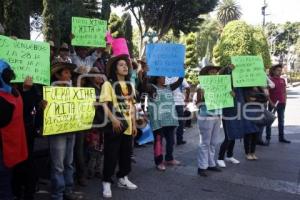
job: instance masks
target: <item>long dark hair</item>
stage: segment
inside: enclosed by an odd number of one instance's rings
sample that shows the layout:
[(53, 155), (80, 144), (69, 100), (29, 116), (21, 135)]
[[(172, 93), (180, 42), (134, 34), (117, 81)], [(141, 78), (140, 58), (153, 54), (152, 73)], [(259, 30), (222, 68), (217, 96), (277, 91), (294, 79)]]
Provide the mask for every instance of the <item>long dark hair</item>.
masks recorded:
[[(117, 96), (118, 102), (119, 100), (123, 101), (124, 99), (122, 92), (121, 86), (117, 77), (116, 70), (117, 72), (117, 65), (120, 60), (124, 60), (127, 64), (128, 68), (130, 67), (130, 61), (126, 59), (122, 58), (118, 59), (116, 61), (111, 64), (111, 68), (109, 74), (108, 74), (110, 82), (113, 84), (116, 84), (115, 89), (115, 93)], [(130, 97), (131, 96), (133, 91), (132, 85), (130, 83), (130, 74), (128, 73), (125, 77), (126, 85), (128, 89), (128, 93)]]

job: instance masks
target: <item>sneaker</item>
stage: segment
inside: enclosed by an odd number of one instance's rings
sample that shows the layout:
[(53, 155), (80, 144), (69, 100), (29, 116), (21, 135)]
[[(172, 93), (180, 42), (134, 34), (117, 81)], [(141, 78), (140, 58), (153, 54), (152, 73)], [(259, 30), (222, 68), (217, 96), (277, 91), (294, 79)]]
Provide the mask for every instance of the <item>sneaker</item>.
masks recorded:
[(258, 160), (258, 156), (257, 158), (255, 154), (252, 154), (253, 161), (254, 160)]
[(209, 171), (218, 172), (222, 172), (222, 170), (217, 167), (208, 167), (207, 170)]
[(254, 159), (251, 154), (247, 154), (246, 157), (247, 160), (254, 160)]
[(127, 176), (123, 177), (125, 178), (119, 178), (118, 185), (119, 187), (128, 189), (133, 190), (137, 189), (137, 186), (130, 181), (129, 180)]
[(83, 196), (75, 194), (74, 192), (68, 192), (70, 193), (66, 193), (63, 195), (63, 199), (66, 200), (78, 200), (83, 199)]
[(176, 166), (181, 164), (180, 161), (174, 159), (170, 161), (165, 161), (165, 162), (167, 165)]
[(217, 160), (217, 165), (222, 168), (226, 168), (226, 164), (225, 164), (224, 160)]
[(227, 157), (224, 159), (228, 162), (230, 162), (234, 164), (238, 164), (241, 162), (233, 157)]
[(162, 163), (156, 166), (157, 171), (158, 170), (161, 171), (165, 171), (166, 170), (166, 166)]
[(103, 188), (103, 197), (106, 198), (112, 198), (111, 183), (107, 182), (102, 182)]
[(207, 177), (208, 176), (206, 172), (208, 170), (198, 168), (198, 175), (203, 177)]

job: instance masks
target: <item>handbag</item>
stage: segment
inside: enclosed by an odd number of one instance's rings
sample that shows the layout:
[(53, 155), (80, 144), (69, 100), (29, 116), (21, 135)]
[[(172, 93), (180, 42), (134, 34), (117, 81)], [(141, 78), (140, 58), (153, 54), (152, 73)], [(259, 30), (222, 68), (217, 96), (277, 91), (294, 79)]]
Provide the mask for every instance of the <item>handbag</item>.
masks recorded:
[(260, 127), (269, 126), (271, 126), (274, 121), (275, 121), (276, 117), (274, 113), (266, 109), (261, 113), (261, 117), (259, 119), (251, 120), (253, 123)]

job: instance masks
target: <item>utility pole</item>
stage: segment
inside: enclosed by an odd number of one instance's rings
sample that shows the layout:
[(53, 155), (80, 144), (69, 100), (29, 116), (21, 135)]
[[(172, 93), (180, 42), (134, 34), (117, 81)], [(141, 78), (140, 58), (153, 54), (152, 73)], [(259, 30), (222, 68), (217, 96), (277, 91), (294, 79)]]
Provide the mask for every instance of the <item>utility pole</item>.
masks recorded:
[(266, 2), (266, 0), (264, 0), (264, 4), (261, 9), (262, 11), (263, 19), (263, 23), (262, 24), (264, 30), (265, 24), (266, 10), (267, 6), (268, 6)]

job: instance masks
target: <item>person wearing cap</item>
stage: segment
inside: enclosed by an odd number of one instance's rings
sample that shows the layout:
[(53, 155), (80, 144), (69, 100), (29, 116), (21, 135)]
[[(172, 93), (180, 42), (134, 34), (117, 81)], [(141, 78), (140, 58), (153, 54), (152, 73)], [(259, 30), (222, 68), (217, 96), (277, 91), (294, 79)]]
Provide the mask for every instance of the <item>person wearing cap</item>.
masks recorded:
[(0, 198), (4, 200), (12, 200), (13, 198), (12, 190), (11, 186), (12, 182), (12, 168), (28, 158), (28, 154), (26, 138), (24, 125), (23, 114), (23, 103), (22, 98), (19, 92), (16, 88), (12, 87), (11, 80), (15, 79), (15, 73), (11, 68), (9, 64), (2, 60), (0, 60), (0, 126), (0, 193)]
[[(202, 89), (200, 84), (197, 90), (197, 99), (196, 104), (199, 105), (198, 123), (200, 131), (200, 141), (197, 159), (198, 161), (198, 174), (203, 177), (207, 177), (207, 171), (222, 172), (217, 166), (215, 160), (215, 150), (218, 143), (218, 139), (220, 134), (221, 119), (222, 113), (222, 109), (208, 110), (205, 103), (204, 94), (204, 89)], [(211, 75), (217, 75), (221, 67), (211, 66), (207, 66), (200, 70), (200, 77), (206, 75), (204, 76)]]
[(137, 186), (131, 182), (128, 178), (131, 168), (132, 137), (136, 135), (137, 131), (135, 119), (135, 99), (134, 90), (130, 83), (130, 78), (129, 69), (131, 65), (128, 55), (119, 55), (111, 58), (108, 62), (106, 71), (109, 80), (103, 83), (99, 101), (103, 106), (106, 116), (110, 122), (109, 128), (104, 128), (104, 160), (102, 186), (103, 184), (103, 197), (108, 198), (112, 197), (111, 184), (113, 182), (112, 177), (114, 175), (117, 164), (119, 165), (119, 171), (117, 172), (118, 184), (119, 187), (132, 190), (137, 189)]
[[(51, 198), (53, 200), (75, 200), (80, 198), (80, 196), (76, 195), (73, 191), (74, 180), (73, 175), (74, 171), (73, 166), (73, 159), (75, 140), (75, 134), (69, 133), (64, 134), (52, 135), (48, 137), (49, 139), (50, 156), (51, 166), (51, 181), (52, 185)], [(52, 65), (51, 72), (51, 79), (52, 85), (63, 87), (67, 87), (71, 86), (70, 82), (71, 82), (72, 71), (76, 68), (76, 65), (69, 63), (57, 63)]]
[(70, 51), (69, 47), (67, 43), (63, 43), (59, 49), (59, 55), (56, 57), (55, 62), (61, 62), (72, 63), (72, 61), (70, 57)]
[[(275, 84), (275, 87), (269, 89), (270, 98), (269, 99), (269, 105), (268, 109), (271, 110), (276, 109), (278, 117), (278, 126), (279, 138), (279, 142), (284, 143), (291, 143), (291, 141), (287, 140), (286, 141), (284, 130), (284, 116), (286, 104), (287, 97), (286, 84), (285, 80), (281, 77), (282, 72), (283, 68), (282, 64), (278, 64), (271, 67), (270, 72), (270, 77), (271, 81)], [(271, 127), (269, 126), (267, 127), (266, 128), (266, 144), (269, 144), (271, 139)], [(277, 107), (275, 106), (277, 101), (278, 103)]]

